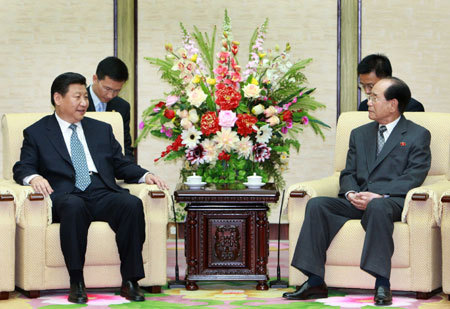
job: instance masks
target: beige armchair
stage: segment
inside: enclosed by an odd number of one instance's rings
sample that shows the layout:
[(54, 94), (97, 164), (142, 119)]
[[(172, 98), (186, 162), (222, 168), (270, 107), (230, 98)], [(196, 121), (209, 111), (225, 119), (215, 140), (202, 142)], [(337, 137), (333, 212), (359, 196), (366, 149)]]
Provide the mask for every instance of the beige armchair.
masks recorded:
[(9, 292), (14, 291), (14, 278), (15, 256), (15, 213), (14, 200), (13, 196), (7, 188), (0, 187), (0, 265), (0, 300), (9, 299)]
[[(2, 184), (13, 190), (17, 199), (16, 261), (15, 280), (16, 286), (25, 291), (29, 297), (38, 297), (40, 290), (69, 288), (69, 278), (60, 246), (59, 235), (59, 224), (51, 223), (51, 199), (33, 193), (31, 187), (18, 185), (12, 179), (12, 167), (19, 158), (22, 141), (22, 130), (44, 116), (44, 114), (32, 113), (24, 114), (5, 114), (2, 119), (3, 135), (3, 157), (4, 179)], [(166, 229), (168, 218), (168, 194), (160, 190), (156, 186), (143, 184), (123, 184), (131, 193), (142, 199), (143, 203), (146, 222), (146, 239), (143, 250), (144, 269), (146, 277), (139, 282), (141, 286), (148, 287), (151, 292), (161, 292), (161, 286), (166, 284)], [(106, 222), (95, 222), (90, 225), (84, 272), (86, 288), (107, 287), (117, 287), (121, 286), (120, 261), (115, 241), (115, 234)], [(106, 113), (87, 113), (87, 117), (95, 118), (110, 123), (118, 141), (123, 147), (123, 128), (122, 119), (119, 113), (104, 112)]]
[[(440, 195), (435, 194), (448, 182), (450, 130), (450, 113), (405, 113), (405, 117), (427, 128), (431, 133), (431, 145), (432, 159), (431, 168), (422, 187), (416, 188), (407, 193), (401, 222), (396, 222), (393, 234), (395, 249), (392, 259), (391, 286), (392, 290), (415, 291), (417, 298), (429, 298), (435, 290), (441, 286), (441, 246), (440, 231), (435, 219)], [(334, 174), (323, 179), (297, 183), (289, 188), (288, 212), (289, 228), (289, 256), (291, 261), (304, 217), (305, 206), (309, 199), (316, 196), (326, 196), (337, 197), (339, 186), (339, 173), (345, 167), (346, 155), (348, 148), (350, 132), (354, 128), (370, 121), (366, 112), (348, 112), (341, 115), (337, 125), (334, 168)], [(374, 285), (374, 278), (360, 269), (360, 259), (364, 238), (364, 231), (359, 220), (349, 220), (338, 233), (332, 242), (327, 252), (327, 258), (325, 272), (325, 282), (332, 287), (372, 289)], [(291, 266), (289, 270), (289, 281), (291, 285), (300, 285), (306, 278), (301, 272)]]
[(450, 183), (449, 183), (446, 190), (442, 195), (440, 202), (441, 217), (440, 218), (441, 227), (442, 247), (442, 284), (443, 292), (448, 295), (448, 300), (450, 300)]

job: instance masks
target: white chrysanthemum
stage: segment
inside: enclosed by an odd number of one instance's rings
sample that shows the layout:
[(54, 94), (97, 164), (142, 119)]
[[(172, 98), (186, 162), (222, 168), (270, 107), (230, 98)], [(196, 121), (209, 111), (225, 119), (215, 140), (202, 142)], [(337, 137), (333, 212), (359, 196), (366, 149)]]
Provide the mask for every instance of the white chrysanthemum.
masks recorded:
[(198, 143), (201, 137), (202, 133), (199, 131), (193, 126), (187, 130), (183, 130), (182, 135), (181, 133), (182, 140), (182, 144), (186, 145), (188, 148), (192, 148), (196, 146)]
[(272, 128), (267, 124), (259, 128), (256, 134), (256, 140), (258, 143), (262, 143), (267, 144), (269, 141), (272, 135)]
[(218, 148), (227, 152), (230, 152), (231, 150), (236, 148), (236, 144), (238, 143), (239, 139), (236, 132), (232, 131), (231, 132), (231, 128), (222, 128), (221, 131), (218, 131), (214, 139), (216, 141), (217, 145)]
[(202, 145), (205, 152), (205, 156), (204, 158), (206, 162), (210, 163), (214, 163), (217, 159), (218, 155), (216, 143), (214, 141), (210, 139), (207, 139), (202, 142)]
[(244, 137), (238, 142), (237, 147), (239, 158), (243, 157), (246, 159), (248, 159), (251, 153), (253, 144), (249, 136), (245, 137)]

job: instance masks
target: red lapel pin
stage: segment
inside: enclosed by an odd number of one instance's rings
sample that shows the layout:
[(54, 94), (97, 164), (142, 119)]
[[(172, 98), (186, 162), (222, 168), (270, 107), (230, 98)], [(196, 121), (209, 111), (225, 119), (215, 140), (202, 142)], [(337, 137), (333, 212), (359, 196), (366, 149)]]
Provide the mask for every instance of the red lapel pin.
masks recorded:
[(400, 146), (403, 146), (401, 147), (406, 146), (406, 143), (404, 142), (400, 142)]

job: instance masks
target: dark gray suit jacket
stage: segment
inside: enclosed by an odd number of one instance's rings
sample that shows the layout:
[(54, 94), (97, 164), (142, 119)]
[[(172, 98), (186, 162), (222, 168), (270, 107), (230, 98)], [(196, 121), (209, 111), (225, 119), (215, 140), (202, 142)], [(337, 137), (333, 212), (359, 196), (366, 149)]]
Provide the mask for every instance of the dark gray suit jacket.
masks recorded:
[(422, 184), (431, 166), (430, 142), (431, 136), (428, 130), (412, 122), (402, 116), (387, 140), (380, 154), (376, 157), (378, 122), (372, 122), (354, 129), (351, 133), (345, 169), (340, 174), (340, 188), (339, 195), (342, 196), (349, 191), (361, 192), (366, 191), (394, 197), (404, 198), (409, 190)]

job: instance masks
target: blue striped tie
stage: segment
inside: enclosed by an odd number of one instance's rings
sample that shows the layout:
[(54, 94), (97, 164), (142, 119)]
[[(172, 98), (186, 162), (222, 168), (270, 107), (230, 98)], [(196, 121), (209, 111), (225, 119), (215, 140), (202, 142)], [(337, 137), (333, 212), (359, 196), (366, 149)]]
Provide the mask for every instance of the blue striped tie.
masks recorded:
[(88, 187), (91, 182), (89, 171), (85, 154), (83, 146), (79, 139), (76, 131), (77, 127), (75, 124), (72, 124), (68, 127), (73, 130), (70, 141), (71, 155), (72, 162), (75, 170), (75, 186), (82, 191), (83, 191)]

